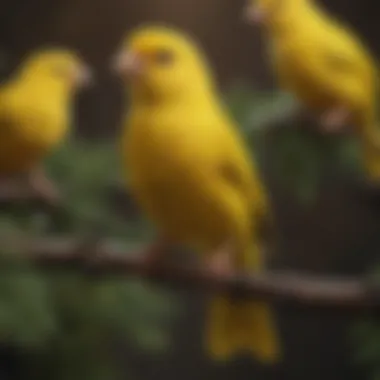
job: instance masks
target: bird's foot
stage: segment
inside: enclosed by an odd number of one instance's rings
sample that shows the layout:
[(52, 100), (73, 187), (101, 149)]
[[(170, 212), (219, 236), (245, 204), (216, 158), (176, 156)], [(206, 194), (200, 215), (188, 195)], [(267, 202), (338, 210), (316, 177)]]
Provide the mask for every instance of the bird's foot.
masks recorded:
[(208, 272), (221, 277), (230, 277), (235, 273), (234, 268), (232, 260), (232, 252), (230, 244), (225, 244), (219, 248), (215, 251), (211, 253), (211, 256), (207, 257), (206, 262), (205, 268)]
[(323, 132), (331, 134), (335, 134), (343, 132), (346, 128), (350, 118), (350, 112), (346, 108), (342, 107), (338, 107), (325, 112), (321, 117), (321, 128)]
[(161, 265), (167, 254), (169, 249), (169, 245), (168, 241), (162, 238), (163, 239), (159, 238), (151, 244), (149, 246), (142, 250), (141, 255), (143, 256), (142, 261), (143, 272), (147, 275), (151, 274), (155, 269)]
[(38, 167), (38, 168), (31, 170), (28, 174), (27, 180), (28, 184), (33, 192), (40, 198), (45, 202), (52, 205), (56, 205), (60, 202), (61, 198), (60, 192), (53, 182), (48, 179), (45, 172), (42, 168)]

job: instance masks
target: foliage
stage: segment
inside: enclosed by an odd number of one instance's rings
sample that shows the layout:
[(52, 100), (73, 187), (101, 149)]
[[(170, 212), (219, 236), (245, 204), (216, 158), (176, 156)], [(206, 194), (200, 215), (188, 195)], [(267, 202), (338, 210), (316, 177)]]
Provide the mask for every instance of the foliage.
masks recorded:
[[(312, 202), (317, 194), (321, 183), (324, 178), (338, 174), (353, 178), (362, 176), (362, 171), (358, 147), (353, 139), (346, 138), (325, 136), (314, 131), (306, 125), (300, 123), (296, 116), (298, 108), (297, 102), (288, 95), (280, 92), (264, 93), (253, 90), (243, 85), (237, 85), (228, 95), (227, 100), (235, 117), (251, 144), (252, 149), (260, 163), (265, 160), (265, 156), (269, 156), (270, 170), (271, 174), (284, 189), (292, 192), (299, 200)], [(353, 324), (349, 331), (354, 347), (355, 359), (354, 363), (364, 367), (368, 372), (370, 380), (380, 380), (380, 325), (376, 314), (360, 319)], [(346, 260), (350, 260), (349, 255), (367, 255), (377, 249), (378, 245), (368, 248), (368, 244), (364, 244), (366, 248), (356, 249), (351, 252), (347, 252)], [(377, 291), (380, 277), (380, 271), (376, 271), (373, 279), (368, 279), (374, 284)]]
[(370, 380), (376, 380), (380, 379), (380, 328), (378, 322), (374, 317), (362, 320), (355, 325), (354, 326), (351, 332), (352, 340), (357, 349), (355, 359), (356, 364), (364, 367), (370, 374)]
[(285, 190), (290, 191), (302, 201), (312, 201), (318, 192), (319, 186), (324, 178), (331, 173), (342, 171), (358, 174), (361, 168), (356, 144), (352, 139), (346, 138), (325, 136), (306, 126), (301, 124), (297, 117), (301, 107), (290, 94), (279, 91), (259, 91), (242, 84), (236, 84), (227, 94), (227, 103), (243, 132), (251, 143), (252, 150), (260, 163), (270, 154), (269, 162), (271, 175)]
[[(376, 380), (380, 379), (380, 326), (378, 318), (377, 310), (373, 310), (373, 312), (369, 313), (363, 317), (353, 325), (350, 331), (351, 342), (353, 343), (355, 355), (354, 357), (356, 365), (365, 368), (369, 376), (367, 377), (371, 380)], [(374, 292), (378, 292), (378, 286), (380, 279), (380, 266), (377, 264), (374, 271), (368, 276), (367, 281), (368, 285), (373, 287)]]
[[(77, 379), (117, 379), (121, 376), (112, 350), (115, 337), (126, 341), (134, 349), (160, 351), (169, 343), (167, 329), (174, 315), (176, 301), (170, 296), (146, 287), (142, 281), (114, 279), (101, 280), (74, 273), (43, 273), (24, 260), (15, 252), (1, 252), (0, 259), (3, 268), (8, 268), (0, 277), (0, 337), (3, 342), (26, 349), (28, 359), (26, 369), (28, 378), (72, 380)], [(135, 219), (131, 221), (125, 220), (111, 202), (112, 186), (119, 181), (120, 168), (113, 143), (103, 142), (99, 143), (74, 140), (68, 143), (47, 161), (47, 168), (51, 178), (58, 184), (64, 197), (64, 206), (53, 215), (49, 215), (20, 207), (15, 208), (0, 216), (0, 230), (3, 235), (31, 236), (72, 235), (94, 237), (99, 235), (120, 240), (127, 253), (151, 236), (151, 227)], [(269, 161), (269, 174), (285, 188), (304, 200), (313, 200), (321, 181), (327, 173), (346, 168), (355, 172), (360, 168), (355, 145), (350, 141), (325, 137), (300, 126), (294, 115), (300, 107), (288, 94), (277, 92), (261, 92), (242, 85), (237, 85), (226, 93), (226, 102), (246, 137), (260, 165)]]
[[(167, 330), (175, 309), (172, 297), (147, 287), (143, 282), (135, 280), (107, 279), (96, 279), (73, 273), (43, 273), (21, 259), (17, 252), (3, 252), (1, 258), (4, 270), (0, 279), (0, 334), (2, 341), (26, 350), (31, 359), (26, 367), (28, 378), (65, 379), (120, 379), (112, 353), (113, 339), (125, 340), (132, 348), (155, 352), (161, 350), (169, 344)], [(126, 252), (133, 250), (149, 235), (145, 226), (123, 220), (109, 204), (109, 187), (117, 178), (119, 169), (112, 144), (83, 143), (72, 141), (50, 158), (47, 166), (52, 178), (57, 182), (65, 197), (64, 207), (52, 217), (39, 213), (33, 213), (20, 207), (10, 210), (0, 218), (1, 234), (21, 236), (69, 235), (90, 236), (92, 228), (106, 237), (117, 238), (125, 247)]]

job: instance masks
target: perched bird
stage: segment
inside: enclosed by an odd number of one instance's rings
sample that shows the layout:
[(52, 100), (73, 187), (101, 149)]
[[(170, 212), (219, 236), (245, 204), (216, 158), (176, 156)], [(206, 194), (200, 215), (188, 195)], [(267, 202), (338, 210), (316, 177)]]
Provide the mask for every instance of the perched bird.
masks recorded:
[(368, 181), (380, 183), (380, 135), (378, 123), (377, 106), (379, 84), (377, 64), (361, 40), (345, 25), (331, 16), (313, 0), (250, 0), (245, 14), (251, 22), (262, 24), (267, 36), (274, 69), (283, 88), (295, 94), (307, 109), (317, 114), (320, 118), (322, 130), (328, 133), (348, 132), (348, 125), (359, 143), (364, 168)]
[(294, 93), (305, 106), (320, 116), (323, 129), (328, 132), (335, 132), (344, 131), (345, 127), (350, 123), (362, 133), (369, 133), (377, 125), (376, 105), (378, 86), (378, 73), (376, 65), (371, 55), (357, 36), (348, 28), (328, 14), (322, 7), (312, 0), (249, 0), (246, 16), (253, 22), (262, 24), (268, 38), (274, 69), (277, 74), (281, 86)]
[(78, 56), (72, 52), (64, 49), (53, 48), (35, 52), (25, 59), (15, 73), (0, 89), (0, 179), (4, 185), (8, 180), (16, 178), (27, 179), (27, 184), (35, 191), (55, 201), (59, 193), (46, 177), (42, 168), (42, 162), (46, 155), (62, 142), (69, 128), (71, 122), (73, 97), (78, 88), (90, 83), (91, 77), (90, 71)]
[[(132, 191), (142, 208), (158, 228), (157, 240), (145, 252), (148, 265), (157, 265), (164, 257), (166, 247), (173, 243), (189, 247), (198, 252), (206, 270), (220, 276), (229, 276), (238, 271), (245, 272), (263, 270), (263, 254), (266, 242), (264, 237), (271, 215), (267, 195), (256, 168), (252, 162), (242, 139), (219, 99), (211, 71), (201, 51), (189, 37), (179, 31), (166, 27), (153, 25), (138, 28), (127, 37), (112, 66), (126, 81), (130, 99), (130, 107), (126, 118), (122, 140), (122, 158)], [(266, 303), (229, 297), (227, 293), (212, 300), (205, 335), (206, 348), (213, 358), (224, 360), (242, 350), (250, 353), (265, 362), (275, 362), (279, 357), (280, 352), (272, 314)]]

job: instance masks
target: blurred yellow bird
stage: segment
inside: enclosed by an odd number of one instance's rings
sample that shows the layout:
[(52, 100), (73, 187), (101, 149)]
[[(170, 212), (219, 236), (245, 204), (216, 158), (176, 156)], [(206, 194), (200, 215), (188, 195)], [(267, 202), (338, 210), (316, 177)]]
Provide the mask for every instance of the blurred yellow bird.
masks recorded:
[(378, 134), (378, 124), (377, 105), (379, 85), (377, 65), (371, 55), (362, 42), (350, 29), (329, 15), (314, 0), (249, 0), (247, 15), (251, 21), (263, 24), (269, 42), (269, 46), (275, 71), (283, 88), (294, 93), (305, 106), (321, 117), (321, 127), (326, 132), (343, 132), (350, 123), (361, 145), (365, 167), (370, 177), (380, 179), (380, 140)]
[[(236, 271), (263, 271), (264, 232), (271, 215), (267, 195), (256, 168), (251, 162), (243, 141), (236, 127), (222, 105), (215, 88), (211, 72), (202, 54), (189, 37), (174, 29), (158, 26), (146, 26), (136, 30), (128, 36), (114, 62), (114, 68), (127, 82), (130, 98), (130, 107), (125, 124), (122, 146), (123, 159), (132, 190), (143, 209), (158, 228), (158, 239), (147, 251), (147, 262), (153, 265), (165, 255), (165, 248), (171, 243), (178, 243), (191, 247), (200, 253), (206, 268), (221, 276), (230, 275)], [(265, 362), (272, 363), (279, 359), (280, 351), (272, 315), (267, 304), (257, 301), (234, 299), (220, 296), (212, 301), (205, 337), (206, 349), (214, 358), (225, 359), (241, 351), (247, 351)]]
[(0, 178), (4, 180), (19, 176), (28, 178), (28, 184), (35, 190), (46, 194), (46, 196), (56, 197), (58, 193), (44, 175), (41, 165), (45, 156), (63, 140), (71, 123), (73, 95), (78, 88), (90, 82), (90, 71), (77, 55), (70, 51), (62, 49), (48, 49), (34, 52), (22, 62), (19, 68), (0, 90)]

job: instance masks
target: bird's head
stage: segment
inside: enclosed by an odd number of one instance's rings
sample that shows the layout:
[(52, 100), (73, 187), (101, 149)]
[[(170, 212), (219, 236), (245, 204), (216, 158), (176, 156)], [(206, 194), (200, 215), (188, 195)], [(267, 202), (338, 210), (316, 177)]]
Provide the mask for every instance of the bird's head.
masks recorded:
[(42, 84), (50, 83), (54, 84), (63, 89), (68, 90), (74, 90), (89, 85), (92, 81), (92, 75), (90, 70), (76, 54), (68, 50), (62, 49), (47, 49), (35, 52), (28, 56), (21, 66), (18, 73), (16, 75), (18, 79)]
[(244, 16), (249, 23), (258, 24), (267, 24), (272, 20), (279, 16), (285, 11), (289, 10), (291, 6), (298, 7), (307, 0), (248, 0), (248, 4), (244, 12)]
[(168, 98), (177, 99), (186, 96), (202, 96), (212, 88), (211, 74), (202, 54), (193, 41), (188, 36), (170, 28), (159, 26), (149, 26), (140, 28), (132, 32), (125, 40), (112, 63), (113, 70), (126, 80), (134, 93), (149, 100)]

